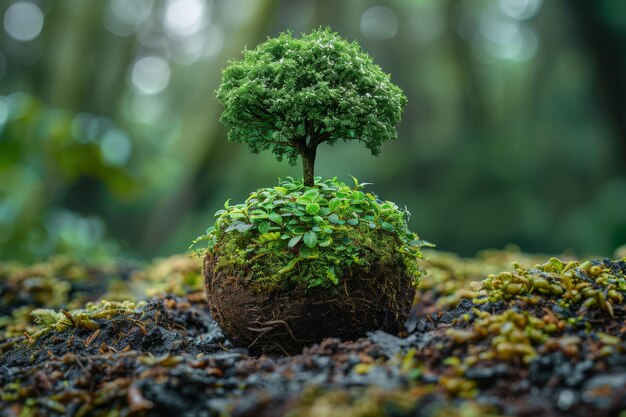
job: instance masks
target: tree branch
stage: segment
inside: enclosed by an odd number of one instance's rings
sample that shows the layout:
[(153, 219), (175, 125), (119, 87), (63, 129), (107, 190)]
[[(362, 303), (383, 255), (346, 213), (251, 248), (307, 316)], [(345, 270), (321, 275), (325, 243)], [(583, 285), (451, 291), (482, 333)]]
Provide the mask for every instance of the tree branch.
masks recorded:
[(257, 138), (261, 138), (260, 142), (263, 142), (269, 144), (277, 145), (281, 145), (291, 147), (295, 147), (292, 141), (283, 141), (273, 140), (263, 139), (265, 138), (267, 133), (271, 131), (273, 129), (265, 129), (267, 130), (260, 131), (254, 136), (255, 140)]
[(330, 138), (332, 132), (326, 132), (322, 134), (317, 136), (310, 142), (309, 147), (316, 147), (323, 142)]

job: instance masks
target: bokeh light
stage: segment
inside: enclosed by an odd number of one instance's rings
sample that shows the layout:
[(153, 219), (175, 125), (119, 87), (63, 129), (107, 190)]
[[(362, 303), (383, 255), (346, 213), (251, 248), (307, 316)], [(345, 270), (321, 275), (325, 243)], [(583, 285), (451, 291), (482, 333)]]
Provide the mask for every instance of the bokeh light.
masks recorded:
[(509, 16), (521, 20), (529, 19), (537, 14), (541, 6), (541, 0), (499, 0), (498, 3), (500, 9)]
[(131, 78), (133, 86), (141, 93), (150, 95), (162, 92), (169, 84), (171, 72), (168, 62), (163, 58), (156, 56), (144, 56), (137, 60), (133, 66)]
[(164, 24), (169, 33), (175, 36), (188, 36), (198, 32), (203, 26), (205, 21), (211, 18), (207, 15), (211, 10), (203, 0), (171, 0), (167, 2), (164, 17)]
[(44, 22), (44, 16), (42, 11), (38, 5), (30, 2), (22, 1), (11, 4), (6, 10), (4, 16), (4, 27), (6, 32), (17, 41), (31, 41), (41, 34)]
[(361, 32), (367, 37), (372, 39), (385, 40), (393, 39), (396, 35), (398, 31), (398, 20), (396, 15), (390, 8), (383, 6), (376, 6), (366, 9), (361, 16), (360, 23)]
[(135, 0), (131, 1), (121, 0), (111, 0), (108, 5), (104, 21), (104, 26), (113, 33), (120, 36), (126, 36), (135, 32), (138, 25), (146, 20), (150, 17), (153, 4), (153, 0)]
[(101, 141), (100, 146), (103, 158), (110, 165), (120, 166), (126, 163), (130, 158), (132, 151), (132, 147), (131, 142), (126, 133), (118, 129), (111, 129), (104, 134)]

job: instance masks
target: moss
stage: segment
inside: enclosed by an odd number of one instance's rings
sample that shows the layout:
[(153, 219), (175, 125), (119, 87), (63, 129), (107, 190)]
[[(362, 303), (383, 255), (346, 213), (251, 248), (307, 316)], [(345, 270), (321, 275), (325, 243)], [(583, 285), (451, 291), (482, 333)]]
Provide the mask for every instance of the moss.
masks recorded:
[(517, 264), (514, 271), (491, 275), (481, 284), (482, 294), (475, 302), (482, 303), (532, 297), (545, 297), (555, 301), (561, 308), (575, 308), (582, 310), (598, 308), (614, 317), (614, 306), (623, 303), (626, 290), (626, 280), (625, 271), (616, 267), (617, 263), (605, 263), (598, 261), (577, 261), (563, 262), (556, 258), (552, 258), (546, 263), (527, 269)]
[(30, 313), (39, 328), (31, 335), (25, 332), (26, 341), (32, 344), (40, 337), (49, 331), (62, 332), (68, 329), (75, 328), (79, 328), (91, 331), (97, 331), (100, 326), (95, 320), (102, 319), (109, 320), (115, 316), (120, 315), (129, 315), (137, 312), (146, 305), (145, 301), (134, 302), (129, 300), (121, 302), (102, 300), (97, 303), (87, 303), (84, 309), (79, 309), (68, 311), (64, 310), (42, 309), (35, 309)]
[(153, 296), (169, 294), (173, 294), (180, 296), (204, 290), (204, 285), (201, 270), (201, 262), (197, 258), (184, 255), (176, 255), (166, 258), (156, 259), (144, 268), (136, 271), (132, 274), (129, 290), (137, 297), (146, 296)]
[(475, 375), (475, 369), (489, 368), (495, 363), (504, 362), (520, 368), (532, 368), (564, 356), (576, 364), (583, 358), (589, 361), (599, 361), (625, 354), (626, 348), (618, 334), (623, 334), (624, 329), (618, 324), (624, 319), (624, 298), (626, 294), (626, 261), (574, 261), (564, 262), (552, 257), (548, 262), (530, 267), (523, 267), (515, 261), (514, 270), (493, 274), (474, 286), (473, 308), (465, 314), (456, 317), (445, 331), (445, 338), (440, 342), (452, 355), (441, 361), (447, 368), (443, 374), (456, 376)]
[(287, 417), (311, 417), (329, 415), (352, 417), (374, 417), (391, 414), (402, 416), (408, 415), (415, 407), (417, 400), (412, 393), (404, 391), (385, 391), (381, 389), (371, 388), (370, 389), (353, 392), (345, 390), (326, 391), (322, 389), (311, 389), (304, 393), (298, 406), (287, 415)]
[(122, 302), (128, 300), (135, 300), (148, 296), (171, 294), (182, 296), (192, 293), (196, 299), (203, 299), (203, 283), (200, 260), (186, 255), (175, 255), (167, 258), (157, 259), (149, 263), (126, 260), (115, 263), (88, 263), (65, 256), (57, 257), (32, 265), (24, 265), (16, 262), (0, 263), (0, 340), (22, 335), (26, 332), (32, 334), (38, 330), (30, 313), (36, 309), (65, 309), (69, 311), (84, 307), (86, 303), (103, 299)]
[(215, 251), (218, 257), (216, 272), (223, 272), (230, 275), (245, 275), (248, 284), (262, 291), (284, 290), (300, 286), (304, 283), (308, 287), (335, 287), (341, 277), (348, 275), (352, 270), (369, 271), (377, 264), (386, 265), (406, 264), (403, 254), (398, 251), (399, 243), (394, 236), (362, 226), (351, 226), (336, 230), (333, 237), (339, 241), (349, 241), (354, 249), (346, 251), (344, 245), (317, 252), (305, 257), (299, 256), (286, 249), (283, 241), (277, 240), (266, 244), (259, 253), (246, 251), (249, 240), (245, 236), (233, 234), (225, 234)]
[(478, 296), (478, 292), (482, 287), (481, 281), (490, 274), (497, 275), (502, 271), (510, 269), (512, 262), (529, 268), (533, 265), (545, 261), (545, 255), (537, 255), (522, 253), (519, 248), (513, 245), (509, 245), (503, 250), (488, 250), (480, 251), (475, 258), (463, 258), (455, 254), (429, 249), (423, 251), (424, 258), (421, 262), (429, 273), (421, 277), (419, 290), (414, 301), (414, 308), (418, 314), (427, 314), (435, 312), (452, 310), (464, 299), (474, 300)]
[(281, 181), (278, 187), (260, 189), (250, 195), (245, 203), (232, 206), (227, 203), (224, 210), (218, 211), (216, 225), (196, 241), (209, 241), (206, 251), (217, 258), (215, 272), (247, 277), (247, 284), (261, 291), (285, 290), (292, 288), (337, 287), (341, 278), (357, 270), (368, 272), (377, 265), (402, 265), (417, 285), (424, 269), (417, 262), (422, 256), (420, 248), (428, 245), (407, 229), (408, 211), (399, 209), (394, 203), (381, 201), (374, 194), (364, 192), (361, 183), (351, 187), (334, 179), (322, 181), (318, 178), (315, 187), (307, 187), (295, 180)]

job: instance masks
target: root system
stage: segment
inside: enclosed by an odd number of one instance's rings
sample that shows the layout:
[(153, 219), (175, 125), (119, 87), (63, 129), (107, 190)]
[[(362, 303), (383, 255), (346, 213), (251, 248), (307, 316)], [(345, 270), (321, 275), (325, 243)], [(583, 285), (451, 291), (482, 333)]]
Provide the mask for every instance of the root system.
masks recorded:
[(352, 340), (365, 336), (369, 331), (380, 330), (396, 335), (404, 331), (404, 323), (409, 313), (415, 292), (413, 281), (401, 264), (392, 265), (378, 264), (368, 270), (355, 268), (350, 274), (340, 279), (340, 285), (335, 288), (297, 288), (292, 291), (260, 291), (249, 284), (250, 280), (243, 276), (232, 276), (216, 269), (217, 258), (208, 253), (204, 260), (204, 270), (207, 298), (214, 318), (235, 345), (245, 347), (255, 354), (292, 354), (300, 352), (302, 348), (330, 337)]

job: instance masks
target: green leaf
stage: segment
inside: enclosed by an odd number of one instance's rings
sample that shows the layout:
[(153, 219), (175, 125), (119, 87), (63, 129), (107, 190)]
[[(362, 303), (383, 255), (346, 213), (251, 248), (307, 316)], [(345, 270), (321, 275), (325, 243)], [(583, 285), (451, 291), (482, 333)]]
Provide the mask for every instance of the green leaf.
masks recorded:
[(326, 274), (330, 281), (334, 284), (338, 284), (338, 280), (335, 274), (333, 265), (326, 268)]
[(270, 215), (268, 216), (271, 221), (280, 225), (282, 225), (283, 224), (283, 220), (280, 214), (273, 212), (268, 214)]
[(234, 223), (229, 226), (225, 229), (225, 232), (229, 232), (235, 230), (236, 230), (241, 233), (243, 233), (253, 227), (253, 225), (251, 224), (239, 221), (235, 221)]
[(296, 201), (296, 203), (304, 205), (308, 205), (308, 204), (312, 203), (312, 201), (309, 197), (305, 196), (301, 196), (303, 197), (299, 197)]
[(303, 234), (308, 230), (302, 226), (297, 226), (293, 228), (292, 232), (298, 234)]
[(359, 219), (353, 218), (347, 220), (347, 223), (351, 225), (358, 225), (359, 221), (357, 220)]
[(293, 237), (289, 240), (288, 245), (289, 248), (292, 248), (302, 239), (302, 235), (298, 235)]
[(341, 204), (341, 199), (337, 198), (334, 198), (330, 200), (329, 204), (329, 208), (331, 211), (335, 211)]
[(331, 223), (338, 224), (340, 223), (340, 219), (337, 214), (332, 214), (328, 216), (328, 219)]
[(297, 264), (297, 263), (301, 261), (302, 259), (303, 258), (299, 257), (291, 260), (285, 267), (281, 268), (278, 272), (279, 274), (283, 274), (292, 270)]
[(316, 188), (312, 188), (305, 191), (304, 196), (308, 197), (309, 198), (313, 201), (317, 200), (318, 197), (319, 199), (319, 192)]
[(284, 195), (288, 193), (290, 191), (287, 188), (278, 186), (273, 188), (275, 189), (275, 190)]
[(258, 229), (261, 234), (264, 234), (269, 232), (271, 224), (267, 221), (266, 221), (264, 222), (263, 222), (258, 225)]
[(318, 211), (318, 216), (326, 216), (330, 214), (331, 210), (327, 207), (321, 207), (319, 213)]
[(353, 200), (357, 202), (361, 202), (365, 200), (365, 195), (363, 192), (359, 191), (354, 191), (352, 194), (352, 196)]
[(261, 216), (265, 215), (267, 218), (267, 213), (264, 211), (259, 209), (255, 209), (251, 211), (250, 214), (256, 216)]
[(232, 199), (227, 199), (229, 200), (226, 200), (224, 204), (224, 208), (227, 209), (229, 208), (230, 200)]
[(353, 189), (357, 189), (359, 187), (359, 183), (357, 179), (354, 176), (350, 175), (350, 176), (354, 182), (355, 184), (355, 188)]
[(387, 222), (381, 222), (381, 227), (385, 230), (389, 232), (394, 232), (395, 230), (394, 226), (391, 224)]
[(319, 246), (322, 247), (329, 247), (332, 243), (333, 240), (329, 238), (330, 239), (328, 239), (324, 241), (319, 243)]
[(277, 240), (281, 237), (279, 232), (270, 232), (272, 233), (267, 233), (260, 236), (258, 240), (258, 243), (265, 243), (271, 241)]
[(320, 209), (320, 205), (317, 203), (311, 203), (306, 206), (306, 210), (308, 214), (315, 215)]
[(300, 258), (301, 257), (307, 259), (315, 259), (319, 257), (318, 253), (313, 249), (305, 245), (299, 247)]
[(304, 234), (303, 240), (306, 246), (310, 248), (314, 248), (317, 244), (318, 243), (318, 239), (317, 234), (313, 231), (309, 231)]

